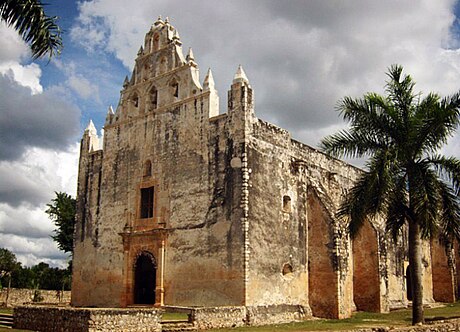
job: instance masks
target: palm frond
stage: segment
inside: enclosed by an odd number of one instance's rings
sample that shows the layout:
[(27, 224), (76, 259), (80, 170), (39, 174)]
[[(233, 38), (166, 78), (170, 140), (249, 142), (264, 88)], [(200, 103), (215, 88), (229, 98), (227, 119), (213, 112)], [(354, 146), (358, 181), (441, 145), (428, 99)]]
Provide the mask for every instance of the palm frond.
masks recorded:
[(0, 16), (6, 22), (8, 26), (12, 26), (21, 36), (25, 42), (29, 44), (32, 51), (33, 58), (38, 58), (48, 54), (50, 57), (61, 53), (62, 47), (61, 31), (56, 22), (58, 18), (47, 16), (44, 11), (43, 6), (40, 0), (3, 0), (0, 5)]
[(454, 192), (457, 196), (460, 195), (460, 160), (454, 157), (447, 157), (440, 155), (435, 155), (427, 159), (427, 160), (431, 165), (435, 167), (440, 177), (446, 180), (452, 187)]
[(408, 119), (412, 112), (411, 106), (412, 106), (414, 99), (414, 95), (413, 90), (415, 83), (412, 79), (410, 75), (402, 76), (403, 67), (399, 65), (391, 65), (387, 75), (389, 79), (386, 84), (386, 91), (391, 101), (394, 103), (395, 107), (399, 112), (401, 119)]
[(390, 233), (395, 241), (396, 241), (401, 232), (404, 225), (408, 220), (413, 217), (408, 206), (408, 193), (406, 189), (406, 178), (405, 174), (395, 176), (394, 180), (394, 184), (393, 188), (389, 191), (388, 196), (388, 204), (386, 216), (386, 231)]
[(367, 133), (360, 133), (343, 130), (335, 134), (325, 137), (320, 143), (320, 149), (326, 153), (338, 157), (361, 157), (384, 148), (384, 143), (377, 141), (375, 136), (372, 136)]
[(460, 96), (458, 93), (451, 96), (446, 97), (441, 100), (439, 96), (435, 94), (428, 95), (419, 105), (417, 109), (417, 118), (421, 119), (421, 124), (417, 131), (413, 131), (417, 134), (417, 138), (413, 141), (418, 145), (413, 148), (432, 153), (436, 151), (446, 143), (448, 138), (450, 137), (458, 126), (460, 121)]
[(453, 235), (460, 241), (460, 204), (458, 196), (453, 192), (452, 187), (441, 181), (439, 188), (439, 192), (441, 197), (440, 216), (440, 234), (442, 238), (449, 238)]
[(414, 164), (411, 170), (411, 176), (409, 177), (410, 195), (410, 205), (414, 212), (417, 221), (421, 227), (422, 237), (426, 239), (437, 233), (438, 227), (438, 217), (440, 200), (439, 191), (440, 182), (435, 172), (429, 168), (430, 164), (425, 161), (421, 161), (421, 162)]
[(337, 217), (342, 218), (347, 218), (349, 221), (349, 231), (352, 238), (356, 236), (368, 216), (372, 217), (387, 209), (387, 196), (393, 186), (392, 169), (393, 162), (390, 155), (387, 152), (383, 151), (370, 159), (368, 163), (369, 168), (369, 172), (363, 173), (354, 187), (350, 191), (337, 213)]

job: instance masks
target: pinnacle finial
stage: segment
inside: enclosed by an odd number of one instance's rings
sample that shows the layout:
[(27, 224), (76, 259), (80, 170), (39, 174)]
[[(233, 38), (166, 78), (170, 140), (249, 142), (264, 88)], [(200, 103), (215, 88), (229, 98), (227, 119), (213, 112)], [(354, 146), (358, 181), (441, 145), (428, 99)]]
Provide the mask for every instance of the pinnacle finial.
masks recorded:
[(158, 26), (164, 24), (164, 23), (162, 19), (161, 15), (159, 15), (157, 20), (154, 22), (154, 26)]
[(173, 39), (180, 39), (179, 33), (177, 29), (175, 29), (174, 32)]
[(236, 73), (235, 74), (233, 81), (233, 83), (244, 82), (248, 83), (249, 81), (245, 73), (241, 64), (240, 64), (238, 68)]
[(194, 56), (192, 48), (190, 47), (187, 55), (186, 58), (187, 61), (194, 61)]
[(91, 118), (87, 127), (86, 126), (85, 132), (93, 133), (97, 133), (97, 131), (93, 122)]
[(213, 80), (213, 75), (211, 69), (209, 68), (207, 72), (206, 76), (204, 80), (203, 85), (204, 90), (207, 90), (214, 89), (215, 85), (214, 78)]
[(109, 124), (111, 123), (115, 113), (114, 112), (112, 105), (110, 105), (107, 112), (106, 118), (105, 121), (106, 119), (106, 124), (109, 123)]
[(167, 24), (169, 23), (169, 17), (166, 17), (164, 23)]

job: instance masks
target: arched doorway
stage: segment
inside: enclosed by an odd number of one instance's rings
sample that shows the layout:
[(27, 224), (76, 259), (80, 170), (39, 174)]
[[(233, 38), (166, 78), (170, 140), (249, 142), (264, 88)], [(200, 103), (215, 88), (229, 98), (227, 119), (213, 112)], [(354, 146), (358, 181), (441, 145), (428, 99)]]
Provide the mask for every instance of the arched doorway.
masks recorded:
[(147, 252), (142, 252), (138, 257), (135, 263), (134, 270), (134, 304), (155, 304), (156, 271), (156, 262), (154, 257), (151, 253)]

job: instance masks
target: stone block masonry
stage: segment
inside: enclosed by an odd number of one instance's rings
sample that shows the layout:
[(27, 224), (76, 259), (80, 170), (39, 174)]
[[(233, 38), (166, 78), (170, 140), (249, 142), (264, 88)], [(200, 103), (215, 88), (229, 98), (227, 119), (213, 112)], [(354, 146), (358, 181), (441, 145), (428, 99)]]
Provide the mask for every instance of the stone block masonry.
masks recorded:
[(134, 332), (161, 331), (161, 310), (155, 309), (107, 309), (85, 308), (73, 308), (30, 306), (19, 306), (14, 309), (14, 328), (48, 332), (104, 332), (115, 331)]
[(191, 320), (195, 327), (199, 329), (224, 328), (248, 326), (254, 326), (285, 323), (303, 320), (311, 318), (311, 312), (309, 308), (297, 305), (272, 305), (270, 306), (240, 306), (218, 307), (196, 308), (191, 310)]
[(0, 306), (14, 307), (20, 305), (33, 302), (35, 296), (35, 300), (39, 300), (38, 303), (55, 304), (70, 304), (71, 291), (42, 290), (38, 290), (32, 289), (22, 289), (12, 288), (8, 290), (7, 288), (3, 288), (0, 292)]

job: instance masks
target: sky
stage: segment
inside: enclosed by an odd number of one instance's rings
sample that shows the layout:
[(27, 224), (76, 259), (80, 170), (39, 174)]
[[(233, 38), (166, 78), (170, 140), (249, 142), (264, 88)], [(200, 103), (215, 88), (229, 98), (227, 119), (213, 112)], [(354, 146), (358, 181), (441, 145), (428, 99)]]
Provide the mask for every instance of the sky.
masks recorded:
[[(294, 138), (315, 147), (321, 138), (345, 127), (336, 109), (337, 102), (345, 96), (359, 97), (370, 90), (383, 94), (387, 68), (393, 64), (401, 64), (417, 83), (416, 90), (425, 93), (432, 91), (446, 96), (460, 90), (460, 4), (452, 0), (394, 0), (384, 1), (372, 0), (336, 1), (314, 0), (222, 0), (218, 1), (188, 0), (101, 0), (79, 1), (47, 0), (45, 9), (48, 14), (59, 16), (59, 24), (63, 30), (64, 49), (61, 56), (31, 62), (30, 51), (13, 30), (0, 23), (0, 246), (12, 250), (23, 264), (29, 266), (42, 261), (60, 267), (65, 267), (69, 256), (59, 251), (50, 237), (54, 228), (44, 211), (56, 192), (63, 191), (76, 196), (79, 141), (90, 118), (101, 131), (108, 107), (117, 105), (124, 78), (131, 73), (136, 55), (146, 33), (159, 15), (169, 17), (170, 23), (178, 29), (185, 54), (191, 46), (200, 69), (202, 81), (208, 68), (212, 69), (221, 100), (220, 113), (226, 112), (227, 91), (239, 64), (243, 66), (254, 90), (256, 116), (289, 130)], [(450, 139), (443, 153), (460, 157), (460, 134)]]

